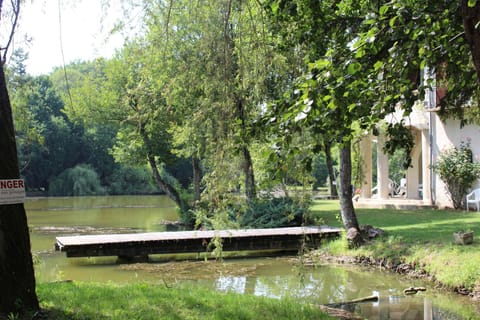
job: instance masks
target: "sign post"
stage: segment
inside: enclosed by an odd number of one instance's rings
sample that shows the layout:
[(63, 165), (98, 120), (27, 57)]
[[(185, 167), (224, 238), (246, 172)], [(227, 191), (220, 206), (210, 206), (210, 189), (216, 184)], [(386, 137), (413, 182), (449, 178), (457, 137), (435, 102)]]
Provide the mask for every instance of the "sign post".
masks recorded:
[(0, 180), (0, 205), (15, 204), (24, 203), (25, 195), (26, 197), (24, 180), (20, 179), (8, 179), (6, 180)]

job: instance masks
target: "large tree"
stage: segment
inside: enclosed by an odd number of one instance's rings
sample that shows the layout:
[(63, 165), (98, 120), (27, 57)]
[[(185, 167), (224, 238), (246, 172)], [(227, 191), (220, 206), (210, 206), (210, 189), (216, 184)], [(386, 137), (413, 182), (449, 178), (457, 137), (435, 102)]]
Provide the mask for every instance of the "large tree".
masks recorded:
[[(35, 290), (35, 280), (26, 214), (23, 203), (0, 205), (0, 313), (6, 314), (19, 312), (28, 309), (38, 310), (39, 306)], [(18, 162), (12, 111), (8, 93), (4, 68), (8, 44), (3, 46), (1, 51), (0, 84), (0, 149), (2, 153), (0, 160), (0, 179), (16, 179), (20, 178)], [(7, 19), (7, 13), (12, 13), (16, 22), (20, 8), (20, 1), (11, 1), (12, 8), (6, 8), (2, 0), (0, 0), (1, 23), (4, 25), (9, 23)], [(12, 40), (13, 31), (11, 35), (4, 35)]]
[[(340, 145), (340, 193), (341, 215), (345, 229), (360, 229), (352, 202), (352, 181), (351, 142), (355, 128), (359, 121), (365, 128), (373, 123), (369, 104), (361, 96), (366, 84), (357, 73), (359, 67), (351, 60), (348, 45), (353, 39), (365, 13), (365, 2), (343, 4), (333, 1), (298, 0), (294, 1), (273, 0), (267, 2), (266, 8), (269, 13), (271, 27), (280, 31), (282, 38), (280, 42), (282, 50), (300, 50), (304, 52), (304, 62), (303, 75), (296, 78), (284, 96), (271, 106), (271, 116), (282, 130), (289, 132), (307, 129), (323, 137), (313, 149), (320, 149), (323, 140)], [(353, 241), (361, 243), (360, 237), (355, 235)]]
[[(298, 78), (291, 91), (273, 107), (273, 111), (282, 117), (283, 123), (303, 128), (312, 127), (333, 138), (344, 147), (341, 152), (341, 196), (342, 215), (345, 227), (355, 227), (356, 220), (350, 198), (349, 157), (348, 150), (354, 126), (366, 130), (374, 128), (376, 123), (401, 105), (405, 115), (409, 114), (417, 101), (422, 99), (424, 86), (436, 85), (448, 90), (440, 91), (442, 113), (455, 116), (465, 121), (479, 118), (475, 108), (465, 108), (465, 104), (478, 105), (479, 38), (480, 4), (477, 0), (447, 1), (399, 1), (322, 1), (298, 0), (292, 1), (272, 0), (266, 2), (269, 10), (273, 27), (279, 29), (284, 40), (281, 45), (307, 50), (306, 63), (309, 67), (303, 76)], [(389, 140), (386, 146), (388, 153), (403, 145), (409, 151), (412, 145), (408, 130), (401, 122), (387, 125)], [(420, 82), (422, 70), (428, 66), (436, 71), (436, 81)], [(408, 156), (404, 165), (409, 165)]]

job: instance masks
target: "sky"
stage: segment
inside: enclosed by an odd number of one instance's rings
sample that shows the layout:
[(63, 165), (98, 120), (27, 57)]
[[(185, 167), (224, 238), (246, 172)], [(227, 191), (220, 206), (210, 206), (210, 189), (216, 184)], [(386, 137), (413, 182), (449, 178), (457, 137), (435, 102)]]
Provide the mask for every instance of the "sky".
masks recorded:
[[(102, 8), (99, 0), (35, 0), (23, 2), (18, 30), (15, 36), (15, 45), (10, 50), (22, 47), (28, 52), (29, 58), (26, 63), (26, 72), (32, 75), (36, 75), (49, 73), (54, 67), (63, 65), (62, 52), (62, 46), (66, 64), (76, 60), (91, 60), (97, 57), (111, 57), (116, 49), (121, 47), (124, 41), (122, 35), (109, 36), (109, 31), (122, 16), (120, 4), (120, 0), (113, 0), (111, 8), (106, 12)], [(32, 38), (29, 42), (25, 41), (25, 37)]]

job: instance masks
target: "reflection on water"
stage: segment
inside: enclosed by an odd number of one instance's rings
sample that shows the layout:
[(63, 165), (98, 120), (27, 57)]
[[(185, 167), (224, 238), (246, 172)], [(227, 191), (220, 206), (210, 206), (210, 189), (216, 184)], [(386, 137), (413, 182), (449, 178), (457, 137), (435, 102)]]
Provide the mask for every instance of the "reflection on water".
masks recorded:
[(66, 258), (64, 254), (52, 251), (56, 236), (65, 235), (105, 232), (139, 232), (165, 230), (160, 221), (177, 219), (177, 213), (172, 203), (167, 198), (158, 196), (52, 198), (27, 201), (26, 205), (31, 233), (32, 249), (40, 258), (40, 263), (36, 265), (37, 280), (41, 282), (70, 279), (82, 281), (132, 283), (137, 281), (173, 285), (199, 285), (221, 291), (227, 291), (275, 298), (288, 297), (312, 304), (329, 304), (376, 295), (380, 301), (344, 306), (369, 319), (479, 319), (476, 308), (469, 299), (438, 292), (431, 288), (414, 296), (403, 296), (403, 289), (413, 286), (429, 286), (419, 281), (401, 279), (387, 273), (377, 272), (373, 273), (351, 266), (320, 265), (315, 267), (300, 268), (296, 257), (232, 259), (221, 262), (199, 260), (195, 261), (165, 261), (164, 256), (154, 256), (151, 263), (118, 264), (116, 257), (100, 258)]
[[(253, 276), (221, 276), (215, 279), (213, 286), (216, 290), (227, 291), (279, 298), (287, 296), (305, 302), (316, 304), (333, 304), (337, 307), (360, 315), (369, 319), (431, 319), (479, 319), (476, 309), (469, 300), (446, 294), (441, 294), (430, 289), (428, 293), (422, 293), (412, 296), (405, 296), (402, 290), (412, 285), (410, 281), (400, 280), (389, 274), (373, 273), (353, 267), (327, 265), (304, 271), (302, 277), (305, 281), (300, 281), (300, 274), (295, 273), (295, 266), (289, 274), (272, 272), (268, 275), (259, 270), (259, 275)], [(378, 301), (353, 304), (346, 303), (340, 307), (337, 302), (346, 302), (363, 297), (371, 296), (378, 296)], [(292, 261), (287, 262), (280, 260), (276, 260), (275, 264), (281, 264), (285, 263), (292, 269)]]

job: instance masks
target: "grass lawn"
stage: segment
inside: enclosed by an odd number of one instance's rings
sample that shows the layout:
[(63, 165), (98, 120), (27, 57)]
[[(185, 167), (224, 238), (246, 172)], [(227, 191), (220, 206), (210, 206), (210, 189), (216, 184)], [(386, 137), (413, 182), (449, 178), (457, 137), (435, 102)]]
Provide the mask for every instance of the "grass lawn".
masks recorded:
[(321, 312), (318, 308), (286, 299), (278, 300), (248, 295), (243, 295), (230, 293), (226, 294), (213, 291), (187, 287), (178, 287), (168, 288), (163, 285), (137, 284), (126, 285), (83, 283), (79, 282), (67, 282), (63, 283), (44, 283), (36, 286), (42, 309), (48, 313), (48, 319), (172, 319), (334, 319)]
[[(413, 262), (422, 267), (443, 284), (453, 288), (462, 287), (473, 290), (476, 286), (480, 287), (480, 240), (474, 240), (473, 245), (461, 246), (453, 244), (453, 232), (461, 230), (473, 230), (476, 236), (480, 236), (480, 212), (472, 212), (448, 210), (425, 209), (411, 210), (379, 209), (356, 209), (359, 224), (367, 224), (384, 229), (387, 233), (385, 238), (356, 250), (346, 250), (344, 241), (340, 240), (330, 243), (326, 248), (330, 253), (339, 255), (366, 256), (374, 258), (382, 258), (409, 263)], [(339, 206), (338, 201), (321, 200), (315, 201), (312, 210), (315, 217), (319, 218), (326, 224), (334, 226), (343, 225), (339, 219)]]

